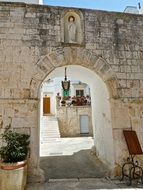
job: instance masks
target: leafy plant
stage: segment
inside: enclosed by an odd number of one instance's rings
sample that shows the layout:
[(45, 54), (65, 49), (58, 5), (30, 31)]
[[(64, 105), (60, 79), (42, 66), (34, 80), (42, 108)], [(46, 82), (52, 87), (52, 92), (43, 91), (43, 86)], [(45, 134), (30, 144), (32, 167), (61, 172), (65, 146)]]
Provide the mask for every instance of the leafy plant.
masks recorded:
[(5, 146), (1, 147), (0, 150), (0, 154), (2, 161), (8, 163), (12, 163), (25, 160), (27, 157), (29, 150), (29, 146), (30, 142), (29, 137), (31, 137), (27, 134), (23, 134), (11, 131), (6, 129), (5, 133), (2, 136), (3, 141), (4, 139)]

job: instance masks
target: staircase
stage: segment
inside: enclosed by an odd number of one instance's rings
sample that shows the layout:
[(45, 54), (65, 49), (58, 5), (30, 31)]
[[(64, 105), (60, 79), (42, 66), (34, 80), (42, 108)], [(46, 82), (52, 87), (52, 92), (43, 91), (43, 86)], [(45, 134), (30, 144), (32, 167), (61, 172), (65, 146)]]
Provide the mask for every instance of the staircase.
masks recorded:
[(60, 133), (59, 129), (58, 122), (57, 118), (54, 116), (43, 116), (41, 120), (40, 132), (41, 138), (41, 144), (43, 144), (51, 142), (58, 141), (60, 138)]

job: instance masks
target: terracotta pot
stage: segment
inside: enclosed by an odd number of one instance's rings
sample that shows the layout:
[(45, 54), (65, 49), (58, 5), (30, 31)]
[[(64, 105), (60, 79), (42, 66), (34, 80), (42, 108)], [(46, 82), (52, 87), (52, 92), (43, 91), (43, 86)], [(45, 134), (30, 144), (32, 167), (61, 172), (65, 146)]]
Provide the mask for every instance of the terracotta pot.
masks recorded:
[(5, 163), (1, 162), (0, 165), (0, 169), (5, 170), (11, 170), (18, 169), (24, 167), (27, 163), (27, 161), (20, 161), (22, 162), (12, 163)]
[(11, 163), (5, 163), (1, 162), (0, 165), (0, 190), (25, 190), (26, 186), (27, 174), (27, 161), (21, 161), (23, 162)]

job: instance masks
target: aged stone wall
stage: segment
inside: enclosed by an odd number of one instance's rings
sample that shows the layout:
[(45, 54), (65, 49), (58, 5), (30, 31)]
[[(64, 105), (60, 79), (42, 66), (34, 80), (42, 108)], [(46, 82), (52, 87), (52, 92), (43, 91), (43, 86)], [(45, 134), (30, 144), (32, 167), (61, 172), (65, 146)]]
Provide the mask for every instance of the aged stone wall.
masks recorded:
[[(143, 61), (143, 16), (119, 13), (113, 13), (101, 11), (80, 9), (75, 9), (43, 6), (37, 5), (30, 5), (15, 3), (6, 3), (0, 2), (0, 126), (2, 131), (7, 124), (11, 122), (13, 128), (20, 127), (30, 127), (31, 135), (31, 156), (30, 160), (31, 164), (30, 176), (33, 181), (34, 179), (43, 180), (43, 175), (38, 166), (39, 134), (38, 111), (39, 102), (38, 91), (40, 84), (49, 73), (57, 67), (70, 64), (81, 65), (95, 72), (106, 84), (110, 94), (110, 99), (113, 137), (114, 145), (114, 160), (117, 165), (122, 164), (122, 159), (127, 153), (127, 148), (123, 136), (122, 130), (126, 128), (129, 129), (132, 124), (133, 129), (137, 131), (142, 147), (143, 147)], [(69, 44), (61, 41), (63, 29), (61, 23), (64, 12), (71, 11), (82, 14), (81, 21), (83, 36), (83, 44)], [(41, 179), (39, 176), (41, 173)]]
[(90, 106), (78, 106), (68, 107), (62, 106), (64, 107), (58, 107), (57, 110), (57, 116), (59, 123), (61, 137), (77, 137), (82, 136), (84, 135), (80, 133), (80, 116), (83, 115), (87, 115), (89, 119), (89, 134), (84, 134), (87, 136), (93, 136), (92, 116), (91, 111), (92, 111)]

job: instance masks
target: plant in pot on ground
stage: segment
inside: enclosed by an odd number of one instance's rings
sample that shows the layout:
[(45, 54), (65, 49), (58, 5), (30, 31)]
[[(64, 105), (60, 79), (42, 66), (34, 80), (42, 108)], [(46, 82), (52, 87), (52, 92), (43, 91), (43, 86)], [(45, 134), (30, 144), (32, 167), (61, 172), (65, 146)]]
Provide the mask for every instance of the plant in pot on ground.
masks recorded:
[[(26, 185), (27, 171), (27, 162), (26, 162), (29, 151), (29, 146), (30, 142), (29, 138), (31, 137), (27, 134), (18, 133), (13, 131), (8, 128), (12, 127), (9, 125), (7, 129), (5, 131), (3, 135), (2, 133), (2, 138), (4, 146), (3, 145), (0, 149), (1, 162), (0, 165), (1, 173), (0, 173), (2, 181), (1, 181), (0, 185), (0, 189), (15, 190), (24, 190)], [(15, 182), (14, 180), (15, 178)]]

